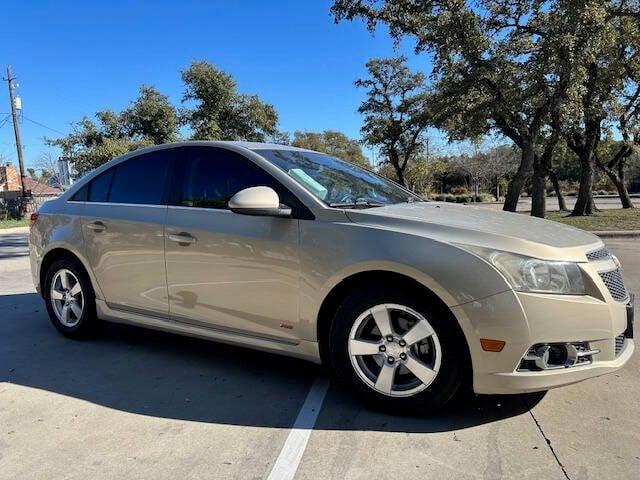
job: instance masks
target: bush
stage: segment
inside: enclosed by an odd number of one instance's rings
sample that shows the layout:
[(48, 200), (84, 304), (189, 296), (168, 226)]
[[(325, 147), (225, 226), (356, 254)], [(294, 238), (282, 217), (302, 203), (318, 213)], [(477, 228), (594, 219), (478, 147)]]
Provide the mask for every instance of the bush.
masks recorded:
[(468, 193), (468, 189), (463, 186), (455, 186), (450, 189), (450, 193), (454, 195), (463, 195)]
[[(438, 194), (431, 196), (431, 200), (439, 201), (457, 203), (474, 203), (474, 195), (472, 194), (452, 195), (454, 194)], [(490, 202), (496, 200), (491, 194), (485, 193), (478, 194), (477, 202)]]

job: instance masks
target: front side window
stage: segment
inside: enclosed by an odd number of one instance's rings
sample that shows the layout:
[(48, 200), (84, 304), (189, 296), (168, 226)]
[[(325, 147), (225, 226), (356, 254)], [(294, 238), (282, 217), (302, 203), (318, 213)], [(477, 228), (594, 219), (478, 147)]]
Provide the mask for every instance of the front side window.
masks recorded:
[(329, 206), (340, 207), (370, 207), (417, 201), (423, 201), (420, 197), (384, 178), (354, 165), (325, 154), (310, 152), (290, 150), (264, 149), (256, 152), (289, 175), (293, 179), (302, 185), (310, 192)]
[(238, 192), (246, 188), (257, 186), (268, 186), (277, 190), (273, 177), (237, 153), (226, 150), (209, 147), (186, 147), (181, 160), (177, 162), (175, 196), (172, 200), (172, 204), (183, 206), (218, 209), (227, 209), (229, 200)]

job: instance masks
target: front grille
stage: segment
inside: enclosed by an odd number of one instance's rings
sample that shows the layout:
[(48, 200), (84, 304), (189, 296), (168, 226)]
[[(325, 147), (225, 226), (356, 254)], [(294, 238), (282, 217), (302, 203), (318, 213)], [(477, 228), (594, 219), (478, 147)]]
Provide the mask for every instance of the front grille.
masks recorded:
[(604, 272), (598, 272), (605, 285), (609, 291), (613, 299), (617, 301), (625, 301), (629, 299), (629, 294), (624, 285), (620, 271), (617, 267), (615, 270)]
[(617, 358), (624, 348), (626, 340), (624, 335), (620, 335), (616, 337), (615, 338), (615, 355)]
[(592, 262), (601, 260), (612, 257), (611, 256), (611, 255), (607, 248), (603, 246), (603, 247), (586, 253), (586, 257), (588, 261)]

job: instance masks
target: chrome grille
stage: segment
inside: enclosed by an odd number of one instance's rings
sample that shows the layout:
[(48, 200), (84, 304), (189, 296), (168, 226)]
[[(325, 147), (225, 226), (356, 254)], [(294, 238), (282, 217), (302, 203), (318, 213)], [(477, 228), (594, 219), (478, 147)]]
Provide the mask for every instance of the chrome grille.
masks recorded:
[(604, 272), (598, 272), (605, 285), (609, 291), (613, 299), (617, 301), (625, 301), (629, 298), (629, 294), (624, 285), (620, 271), (617, 267), (616, 269), (610, 271)]
[(625, 344), (625, 339), (624, 335), (620, 335), (616, 337), (615, 338), (615, 356), (617, 357), (621, 352), (624, 348)]
[(601, 260), (612, 257), (610, 253), (606, 247), (602, 247), (600, 248), (586, 253), (587, 260), (591, 262)]

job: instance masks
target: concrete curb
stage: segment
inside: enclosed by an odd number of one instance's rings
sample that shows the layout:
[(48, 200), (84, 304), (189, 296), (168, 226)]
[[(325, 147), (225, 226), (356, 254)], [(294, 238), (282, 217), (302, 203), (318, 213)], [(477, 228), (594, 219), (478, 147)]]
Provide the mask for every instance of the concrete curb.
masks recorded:
[(631, 231), (592, 231), (590, 232), (602, 238), (627, 238), (640, 237), (640, 230), (633, 230)]

